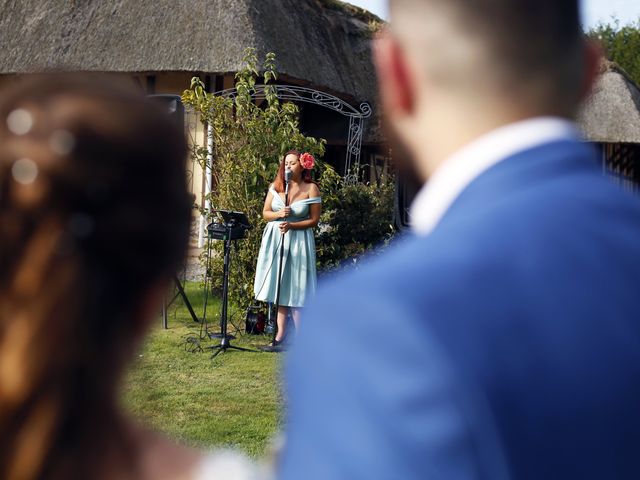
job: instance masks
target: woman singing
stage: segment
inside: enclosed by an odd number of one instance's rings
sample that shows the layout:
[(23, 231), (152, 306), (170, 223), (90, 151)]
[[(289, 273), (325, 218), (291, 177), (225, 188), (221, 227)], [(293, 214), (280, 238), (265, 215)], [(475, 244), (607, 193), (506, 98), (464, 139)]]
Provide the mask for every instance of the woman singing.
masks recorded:
[[(277, 315), (277, 334), (270, 347), (277, 348), (285, 338), (287, 313), (291, 307), (295, 327), (299, 328), (300, 308), (304, 305), (305, 299), (314, 293), (316, 286), (316, 256), (313, 229), (318, 223), (321, 211), (321, 201), (319, 189), (311, 178), (311, 170), (314, 165), (314, 157), (307, 153), (301, 155), (298, 151), (292, 150), (286, 153), (281, 161), (277, 175), (267, 194), (263, 209), (263, 218), (268, 221), (264, 230), (258, 259), (254, 287), (256, 299), (279, 304)], [(284, 249), (279, 300), (277, 294), (280, 250), (283, 241)], [(292, 170), (288, 193), (289, 206), (285, 206), (285, 169)]]

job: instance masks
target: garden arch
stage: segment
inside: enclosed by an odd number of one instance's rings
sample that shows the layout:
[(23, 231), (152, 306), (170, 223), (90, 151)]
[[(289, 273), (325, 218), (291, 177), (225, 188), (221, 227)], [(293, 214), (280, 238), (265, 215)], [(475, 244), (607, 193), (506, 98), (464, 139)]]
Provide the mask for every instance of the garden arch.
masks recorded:
[[(268, 87), (273, 89), (277, 95), (279, 100), (286, 100), (314, 104), (330, 109), (349, 118), (348, 136), (345, 163), (345, 181), (352, 184), (357, 181), (360, 164), (362, 141), (364, 130), (364, 121), (371, 116), (372, 110), (368, 102), (362, 102), (357, 108), (339, 98), (321, 91), (304, 87), (284, 85), (256, 85), (251, 95), (255, 99), (265, 99), (265, 89)], [(232, 88), (215, 92), (212, 94), (234, 99), (237, 94), (236, 88)]]

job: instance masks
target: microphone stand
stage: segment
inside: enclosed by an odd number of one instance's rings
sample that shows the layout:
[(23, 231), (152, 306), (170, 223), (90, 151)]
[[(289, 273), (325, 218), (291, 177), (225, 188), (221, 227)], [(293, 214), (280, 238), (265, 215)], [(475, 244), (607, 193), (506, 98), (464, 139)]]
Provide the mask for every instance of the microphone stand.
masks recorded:
[[(276, 345), (276, 338), (278, 330), (278, 318), (280, 302), (280, 296), (282, 275), (284, 252), (285, 233), (281, 233), (280, 258), (276, 289), (276, 300), (275, 304), (276, 318), (275, 325), (273, 331), (272, 338), (270, 346), (266, 347), (264, 351), (278, 352), (283, 350), (279, 345)], [(285, 177), (285, 209), (288, 205), (288, 195), (290, 176), (285, 173)], [(287, 216), (283, 218), (286, 220)], [(287, 319), (285, 316), (285, 323)]]
[(228, 222), (226, 226), (227, 230), (224, 240), (223, 286), (222, 300), (220, 321), (221, 329), (221, 334), (208, 334), (212, 338), (217, 337), (221, 339), (220, 344), (208, 347), (213, 350), (211, 357), (212, 359), (222, 352), (226, 352), (229, 349), (252, 352), (255, 351), (247, 348), (235, 346), (230, 343), (230, 339), (235, 339), (235, 336), (228, 334), (227, 329), (228, 301), (230, 266), (230, 259), (233, 223)]
[(163, 328), (168, 330), (168, 307), (180, 296), (182, 297), (185, 304), (188, 310), (193, 321), (200, 324), (200, 321), (195, 313), (182, 284), (181, 283), (177, 275), (174, 275), (173, 279), (175, 284), (175, 288), (179, 291), (173, 297), (170, 301), (163, 300), (162, 309)]

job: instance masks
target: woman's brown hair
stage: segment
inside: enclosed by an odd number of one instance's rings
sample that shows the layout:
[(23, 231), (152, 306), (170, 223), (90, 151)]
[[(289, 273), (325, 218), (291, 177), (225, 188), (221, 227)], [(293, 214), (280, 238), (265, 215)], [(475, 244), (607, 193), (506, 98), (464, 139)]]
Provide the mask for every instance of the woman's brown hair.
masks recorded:
[[(279, 168), (273, 183), (274, 188), (277, 192), (282, 193), (285, 191), (285, 160), (287, 156), (291, 154), (296, 155), (299, 160), (301, 153), (297, 150), (288, 150), (282, 157), (279, 166)], [(310, 170), (304, 169), (302, 173), (302, 178), (304, 182), (309, 183), (313, 183), (312, 175)]]
[(152, 104), (138, 92), (100, 77), (51, 75), (33, 78), (5, 92), (0, 102), (0, 478), (8, 480), (96, 478), (107, 457), (123, 462), (134, 457), (116, 411), (116, 385), (123, 366), (142, 327), (139, 317), (142, 298), (171, 274), (183, 260), (190, 224), (190, 203), (185, 180), (185, 136), (159, 107)]

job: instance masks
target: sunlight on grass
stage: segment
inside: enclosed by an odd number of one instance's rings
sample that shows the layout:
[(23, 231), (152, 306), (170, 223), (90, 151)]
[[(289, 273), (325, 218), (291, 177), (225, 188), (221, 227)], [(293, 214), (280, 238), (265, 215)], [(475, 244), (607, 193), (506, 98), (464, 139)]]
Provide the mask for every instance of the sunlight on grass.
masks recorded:
[[(227, 350), (212, 360), (208, 346), (218, 345), (219, 339), (203, 340), (201, 344), (205, 352), (191, 353), (185, 350), (185, 339), (188, 335), (199, 337), (201, 325), (194, 323), (182, 301), (178, 299), (169, 311), (169, 329), (163, 329), (160, 316), (125, 379), (123, 390), (123, 403), (129, 411), (148, 425), (165, 433), (181, 442), (206, 448), (228, 446), (237, 447), (253, 457), (262, 456), (279, 427), (282, 403), (280, 373), (281, 355)], [(251, 348), (266, 344), (269, 339), (263, 336), (244, 335), (229, 324), (230, 332), (236, 335), (233, 345)], [(201, 318), (203, 310), (203, 293), (200, 283), (189, 282), (184, 286), (196, 313)], [(219, 332), (219, 301), (209, 299), (207, 318), (210, 332)], [(244, 320), (233, 322), (244, 331)]]

